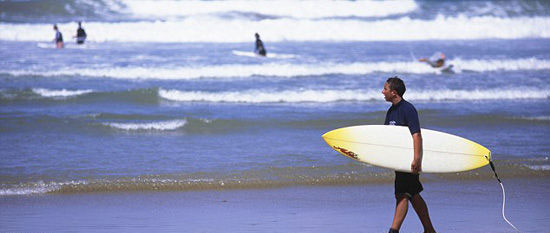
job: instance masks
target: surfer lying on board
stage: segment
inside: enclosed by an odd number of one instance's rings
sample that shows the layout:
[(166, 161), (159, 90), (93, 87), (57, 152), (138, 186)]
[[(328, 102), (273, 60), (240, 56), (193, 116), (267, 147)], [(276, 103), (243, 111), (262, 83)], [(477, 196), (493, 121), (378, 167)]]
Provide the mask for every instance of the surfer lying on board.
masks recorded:
[(56, 43), (56, 48), (63, 48), (64, 46), (63, 38), (62, 34), (58, 29), (57, 25), (55, 23), (52, 29), (56, 31), (55, 37), (53, 41)]
[(434, 68), (436, 68), (443, 67), (445, 64), (445, 58), (446, 58), (444, 54), (440, 52), (436, 52), (429, 58), (420, 58), (419, 61), (421, 62), (425, 62), (427, 63)]
[(256, 43), (255, 49), (255, 53), (256, 53), (262, 56), (266, 56), (266, 50), (264, 46), (262, 41), (260, 39), (260, 35), (257, 33), (255, 33)]
[(423, 189), (422, 185), (419, 180), (419, 173), (422, 169), (422, 156), (423, 152), (422, 145), (422, 139), (419, 121), (418, 114), (414, 106), (403, 98), (406, 88), (404, 82), (396, 76), (388, 79), (384, 85), (382, 92), (386, 101), (391, 102), (392, 106), (388, 109), (385, 120), (385, 125), (392, 125), (407, 126), (412, 136), (413, 141), (414, 155), (411, 165), (411, 173), (395, 171), (395, 190), (396, 206), (392, 225), (389, 231), (391, 233), (398, 233), (408, 211), (408, 202), (410, 201), (420, 220), (424, 228), (424, 232), (430, 233), (435, 231), (430, 219), (427, 206), (420, 193)]

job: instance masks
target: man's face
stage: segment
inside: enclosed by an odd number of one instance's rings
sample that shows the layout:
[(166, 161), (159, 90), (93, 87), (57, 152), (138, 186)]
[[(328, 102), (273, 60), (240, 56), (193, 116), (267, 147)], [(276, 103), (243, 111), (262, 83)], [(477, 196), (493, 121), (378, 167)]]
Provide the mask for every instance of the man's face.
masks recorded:
[(382, 93), (383, 94), (386, 101), (391, 102), (394, 97), (395, 97), (396, 93), (395, 91), (391, 90), (388, 83), (385, 83), (383, 88)]

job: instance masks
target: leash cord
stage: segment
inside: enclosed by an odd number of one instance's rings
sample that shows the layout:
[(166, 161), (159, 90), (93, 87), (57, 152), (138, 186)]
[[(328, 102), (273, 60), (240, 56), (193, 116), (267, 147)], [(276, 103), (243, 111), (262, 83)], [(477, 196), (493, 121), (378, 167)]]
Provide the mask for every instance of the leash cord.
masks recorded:
[(503, 200), (502, 205), (502, 215), (504, 220), (512, 227), (517, 231), (520, 232), (522, 232), (518, 229), (506, 218), (505, 213), (505, 203), (506, 199), (504, 186), (503, 185), (496, 172), (495, 167), (492, 161), (486, 156), (485, 156), (489, 161), (490, 166), (493, 171), (495, 175), (495, 177), (499, 183), (502, 189)]

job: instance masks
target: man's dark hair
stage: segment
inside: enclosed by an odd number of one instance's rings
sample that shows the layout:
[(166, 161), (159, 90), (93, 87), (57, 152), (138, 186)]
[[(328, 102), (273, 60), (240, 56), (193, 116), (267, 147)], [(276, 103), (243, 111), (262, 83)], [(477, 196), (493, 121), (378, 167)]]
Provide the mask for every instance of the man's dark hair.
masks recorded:
[(388, 78), (386, 82), (388, 83), (390, 90), (395, 90), (400, 97), (403, 97), (404, 92), (405, 94), (406, 88), (404, 82), (399, 78), (396, 76)]

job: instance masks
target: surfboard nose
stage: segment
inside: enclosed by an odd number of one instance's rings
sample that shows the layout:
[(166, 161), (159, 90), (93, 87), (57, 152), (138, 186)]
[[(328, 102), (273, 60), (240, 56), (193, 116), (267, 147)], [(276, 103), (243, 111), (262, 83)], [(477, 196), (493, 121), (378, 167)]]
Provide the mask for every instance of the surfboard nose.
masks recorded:
[(322, 135), (322, 137), (327, 144), (332, 147), (334, 146), (335, 142), (335, 140), (343, 138), (345, 138), (343, 134), (342, 136), (343, 131), (341, 128), (339, 129), (337, 129), (329, 131)]
[(332, 130), (332, 131), (327, 132), (321, 136), (326, 143), (330, 146), (332, 147), (331, 142), (331, 138), (334, 138), (334, 131), (336, 130)]

